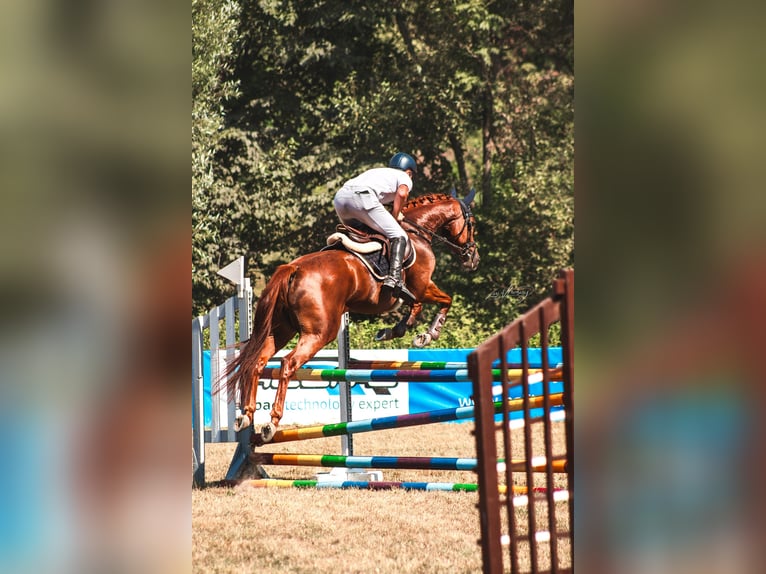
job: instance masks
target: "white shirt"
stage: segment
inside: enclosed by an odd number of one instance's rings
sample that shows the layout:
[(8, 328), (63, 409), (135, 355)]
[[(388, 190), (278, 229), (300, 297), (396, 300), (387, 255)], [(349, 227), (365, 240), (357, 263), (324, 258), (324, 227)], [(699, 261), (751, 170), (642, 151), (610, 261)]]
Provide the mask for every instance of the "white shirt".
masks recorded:
[(406, 172), (401, 170), (387, 167), (381, 167), (368, 170), (346, 182), (343, 187), (345, 187), (357, 190), (366, 189), (374, 193), (377, 197), (381, 204), (389, 204), (393, 202), (396, 194), (396, 191), (400, 185), (406, 185), (411, 192), (413, 184), (411, 179)]

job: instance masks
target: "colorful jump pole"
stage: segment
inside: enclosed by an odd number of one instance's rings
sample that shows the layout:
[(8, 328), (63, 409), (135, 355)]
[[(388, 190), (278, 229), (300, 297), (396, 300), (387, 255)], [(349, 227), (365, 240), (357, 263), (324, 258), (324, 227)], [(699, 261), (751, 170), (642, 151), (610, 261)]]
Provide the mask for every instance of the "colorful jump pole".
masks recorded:
[[(345, 367), (339, 364), (338, 368), (385, 370), (399, 370), (403, 369), (410, 370), (456, 370), (467, 369), (467, 362), (463, 361), (404, 361), (349, 359), (348, 365)], [(301, 366), (302, 369), (322, 369), (331, 368), (327, 365), (335, 362), (330, 359), (325, 360), (317, 359), (308, 362)], [(274, 360), (270, 360), (266, 366), (270, 368), (279, 368), (281, 362)], [(521, 369), (521, 363), (510, 363), (506, 366), (511, 369)], [(541, 368), (531, 368), (530, 373), (539, 372)], [(499, 363), (494, 367), (499, 369)]]
[[(344, 435), (445, 422), (472, 418), (474, 414), (474, 406), (453, 408), (412, 414), (377, 418), (364, 420), (290, 429), (277, 429), (271, 442), (276, 443)], [(512, 399), (507, 402), (511, 411), (524, 410), (523, 399)], [(529, 409), (541, 408), (543, 404), (543, 396), (529, 397)], [(551, 406), (563, 406), (563, 393), (557, 393), (550, 396)], [(496, 413), (500, 413), (502, 409), (502, 400), (494, 403)]]
[[(425, 491), (478, 492), (478, 485), (471, 483), (384, 481), (332, 481), (310, 480), (266, 479), (253, 479), (244, 481), (239, 485), (255, 488), (311, 488), (381, 490), (389, 490), (396, 489)], [(512, 489), (513, 495), (529, 495), (528, 487), (514, 485)], [(536, 494), (542, 494), (547, 493), (547, 489), (543, 487), (531, 489)], [(499, 493), (504, 495), (507, 491), (506, 485), (499, 485)], [(554, 493), (561, 492), (557, 489)], [(563, 501), (566, 497), (560, 497)]]
[[(463, 361), (406, 361), (349, 359), (349, 363), (345, 366), (338, 364), (337, 368), (342, 369), (371, 369), (375, 370), (382, 369), (438, 370), (449, 369), (467, 369), (467, 363)], [(316, 359), (301, 365), (300, 369), (323, 369), (334, 368), (329, 365), (335, 362), (330, 359), (326, 360)], [(267, 368), (279, 368), (281, 361), (271, 360), (267, 364)]]
[[(382, 369), (297, 369), (290, 380), (311, 381), (343, 381), (352, 382), (385, 381), (408, 382), (470, 382), (467, 369), (442, 369), (420, 370)], [(279, 368), (265, 368), (259, 378), (275, 380), (279, 379)], [(530, 382), (542, 382), (542, 375), (540, 369), (529, 369), (529, 375)], [(508, 374), (509, 379), (513, 381), (520, 380), (522, 376), (522, 369), (509, 369)], [(558, 369), (549, 370), (551, 380), (559, 380), (562, 372)], [(501, 381), (501, 369), (493, 369), (493, 377), (495, 381)]]
[(355, 369), (371, 369), (375, 370), (384, 369), (388, 370), (393, 369), (422, 370), (467, 369), (467, 363), (463, 361), (459, 362), (433, 361), (396, 361), (374, 360), (352, 360), (349, 361), (348, 368)]
[(242, 484), (256, 488), (310, 488), (384, 490), (396, 489), (426, 491), (452, 491), (475, 492), (479, 487), (475, 484), (471, 484), (440, 482), (406, 482), (384, 481), (333, 481), (299, 480), (263, 479), (244, 481)]
[[(265, 465), (278, 465), (375, 469), (431, 470), (474, 471), (477, 466), (477, 458), (425, 457), (373, 456), (355, 456), (307, 454), (258, 453), (252, 458), (255, 463)], [(543, 472), (547, 470), (545, 457), (541, 457), (532, 461), (532, 467), (534, 472)], [(550, 462), (554, 472), (566, 472), (566, 461), (562, 459), (555, 459)], [(513, 471), (521, 471), (526, 469), (526, 460), (513, 460), (511, 465)], [(498, 463), (505, 465), (504, 459), (499, 459)]]

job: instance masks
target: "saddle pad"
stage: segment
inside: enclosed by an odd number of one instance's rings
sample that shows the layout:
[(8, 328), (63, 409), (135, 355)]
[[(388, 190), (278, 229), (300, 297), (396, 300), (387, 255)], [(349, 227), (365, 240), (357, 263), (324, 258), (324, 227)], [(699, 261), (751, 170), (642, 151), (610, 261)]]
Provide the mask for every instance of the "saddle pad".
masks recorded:
[[(390, 262), (388, 256), (387, 251), (379, 241), (373, 240), (366, 243), (360, 243), (353, 240), (343, 233), (336, 232), (330, 235), (327, 240), (327, 246), (321, 249), (326, 250), (337, 249), (344, 250), (355, 255), (365, 264), (372, 274), (377, 280), (381, 281), (388, 275), (390, 267)], [(415, 264), (416, 258), (416, 253), (410, 242), (409, 247), (409, 252), (402, 263), (405, 270)]]
[(360, 253), (370, 253), (382, 250), (383, 246), (377, 241), (371, 241), (364, 243), (360, 243), (353, 240), (343, 233), (335, 232), (328, 237), (326, 242), (328, 246), (335, 244), (339, 241), (343, 243), (344, 247), (348, 250)]
[(367, 253), (361, 253), (348, 248), (341, 240), (337, 240), (336, 242), (321, 249), (321, 251), (334, 250), (340, 250), (348, 252), (360, 259), (369, 270), (376, 280), (381, 281), (387, 276), (390, 265), (388, 257), (383, 254), (382, 246), (377, 243), (378, 249)]

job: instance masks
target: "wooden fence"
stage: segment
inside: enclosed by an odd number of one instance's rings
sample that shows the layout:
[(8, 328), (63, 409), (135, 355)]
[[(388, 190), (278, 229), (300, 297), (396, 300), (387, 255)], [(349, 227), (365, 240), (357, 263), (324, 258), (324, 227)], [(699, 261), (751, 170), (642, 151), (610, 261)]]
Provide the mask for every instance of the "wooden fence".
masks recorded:
[[(574, 270), (563, 270), (553, 283), (553, 294), (479, 346), (468, 358), (468, 367), (474, 390), (478, 481), (483, 573), (520, 572), (572, 572), (574, 555), (573, 508), (574, 476), (573, 422), (574, 342)], [(507, 372), (507, 352), (517, 346), (522, 348), (522, 381), (525, 417), (522, 425), (512, 423), (507, 400), (502, 413), (497, 416), (494, 403), (498, 395), (508, 397), (509, 387), (515, 383), (504, 375), (499, 384), (493, 381), (493, 367)], [(551, 324), (561, 322), (562, 365), (561, 378), (564, 383), (564, 415), (562, 423), (552, 420), (549, 384), (555, 365), (548, 365), (548, 332)], [(543, 416), (531, 420), (528, 375), (529, 367), (528, 348), (529, 338), (540, 335), (543, 381)], [(535, 473), (531, 461), (538, 459), (552, 460), (566, 458), (566, 475), (554, 474), (551, 464), (544, 473)], [(497, 458), (509, 460), (520, 454), (529, 462), (523, 471), (510, 465), (498, 471)], [(528, 502), (521, 511), (512, 490), (527, 486)], [(554, 496), (563, 489), (569, 493), (566, 497)], [(554, 453), (554, 443), (560, 451)]]

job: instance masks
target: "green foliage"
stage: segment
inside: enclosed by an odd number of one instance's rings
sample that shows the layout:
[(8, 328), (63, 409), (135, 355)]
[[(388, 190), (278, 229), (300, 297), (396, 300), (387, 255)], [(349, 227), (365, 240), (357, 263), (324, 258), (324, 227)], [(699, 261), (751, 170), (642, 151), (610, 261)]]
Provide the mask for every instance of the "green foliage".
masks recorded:
[[(386, 3), (332, 0), (241, 0), (241, 6), (221, 0), (194, 1), (193, 134), (193, 292), (195, 309), (207, 309), (229, 295), (231, 290), (215, 278), (215, 270), (245, 253), (257, 295), (277, 265), (319, 247), (337, 222), (331, 199), (344, 180), (370, 167), (380, 165), (397, 149), (413, 153), (422, 167), (413, 194), (443, 192), (454, 186), (465, 192), (473, 185), (479, 190), (476, 208), (481, 265), (475, 274), (466, 274), (454, 264), (454, 255), (437, 247), (438, 266), (433, 280), (456, 299), (437, 347), (473, 346), (546, 296), (557, 270), (574, 262), (574, 147), (573, 2), (558, 1), (503, 3), (469, 0), (446, 3), (432, 0)], [(374, 332), (397, 321), (395, 316), (355, 321), (352, 334), (357, 346), (410, 345), (412, 331), (403, 342), (374, 343)], [(427, 328), (436, 309), (426, 309), (418, 333)]]
[[(559, 322), (551, 324), (548, 330), (548, 346), (561, 346), (561, 323)], [(530, 347), (541, 347), (541, 337), (540, 332), (529, 338), (528, 345)]]
[[(351, 315), (350, 339), (352, 348), (379, 349), (391, 349), (412, 347), (413, 337), (428, 330), (438, 310), (434, 307), (426, 307), (423, 313), (414, 327), (408, 331), (402, 338), (389, 341), (379, 342), (374, 339), (376, 333), (381, 329), (394, 326), (402, 316), (402, 310), (379, 317), (371, 317), (360, 315)], [(463, 348), (474, 347), (493, 334), (492, 330), (479, 324), (475, 316), (465, 304), (460, 295), (456, 295), (439, 339), (430, 343), (429, 348)]]
[(217, 250), (221, 237), (221, 226), (226, 222), (226, 213), (216, 208), (223, 190), (215, 174), (216, 163), (215, 158), (225, 120), (225, 102), (238, 95), (237, 80), (232, 75), (232, 50), (238, 37), (236, 30), (240, 13), (238, 4), (232, 0), (192, 0), (192, 279), (193, 313), (201, 313), (217, 302), (214, 298), (220, 294), (221, 281), (216, 279), (215, 272), (222, 264)]

